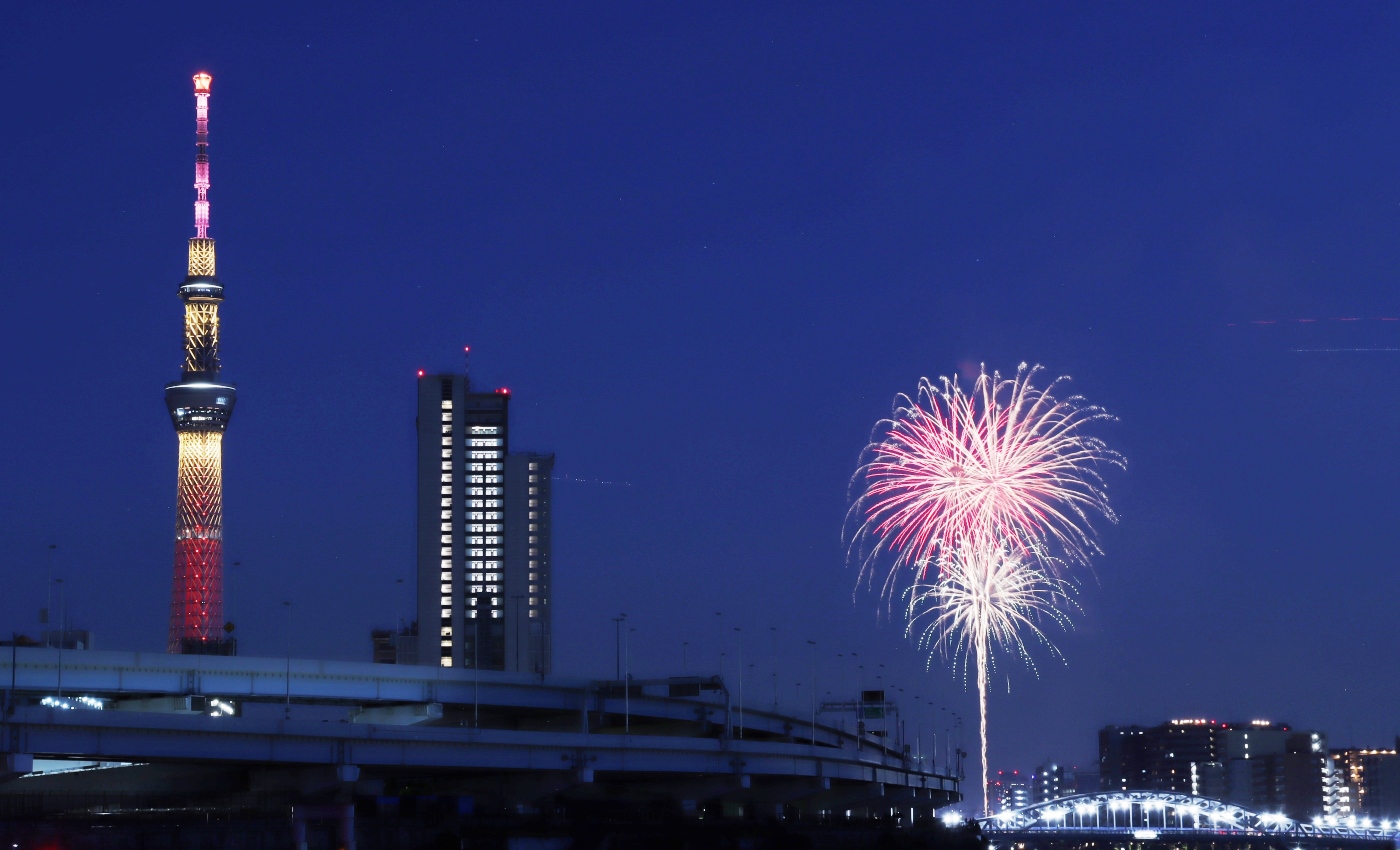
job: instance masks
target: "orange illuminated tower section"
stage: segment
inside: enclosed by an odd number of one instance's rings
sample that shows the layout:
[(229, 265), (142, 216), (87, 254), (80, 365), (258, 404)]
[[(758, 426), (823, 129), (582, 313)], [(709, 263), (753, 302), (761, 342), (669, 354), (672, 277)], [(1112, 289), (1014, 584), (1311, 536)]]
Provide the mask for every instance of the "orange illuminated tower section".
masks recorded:
[(181, 380), (166, 386), (165, 400), (178, 437), (179, 450), (176, 531), (172, 601), (168, 646), (170, 653), (233, 654), (234, 644), (223, 632), (222, 439), (236, 400), (235, 388), (220, 378), (218, 307), (223, 299), (223, 288), (216, 276), (214, 240), (208, 237), (209, 209), (208, 107), (212, 77), (202, 72), (193, 76), (197, 113), (195, 236), (189, 240), (187, 276), (177, 291), (184, 304), (184, 361)]

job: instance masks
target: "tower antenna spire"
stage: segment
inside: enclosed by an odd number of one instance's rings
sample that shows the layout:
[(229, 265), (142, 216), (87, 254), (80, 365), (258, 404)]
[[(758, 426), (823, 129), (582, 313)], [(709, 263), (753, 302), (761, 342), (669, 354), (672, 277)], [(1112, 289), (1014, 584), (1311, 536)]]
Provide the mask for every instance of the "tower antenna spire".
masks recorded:
[(209, 204), (207, 194), (210, 187), (209, 159), (208, 154), (208, 104), (212, 79), (209, 74), (201, 72), (193, 76), (196, 102), (196, 170), (195, 187), (197, 191), (197, 199), (195, 203), (195, 223), (196, 237), (201, 239), (208, 238), (209, 216)]
[(218, 309), (223, 299), (223, 288), (217, 277), (214, 239), (209, 238), (209, 201), (208, 110), (212, 76), (202, 72), (193, 76), (196, 103), (195, 236), (189, 240), (187, 275), (178, 292), (185, 306), (183, 379), (165, 387), (166, 404), (179, 440), (177, 515), (172, 602), (168, 650), (176, 653), (233, 654), (234, 642), (223, 633), (222, 438), (236, 402), (236, 389), (220, 378)]

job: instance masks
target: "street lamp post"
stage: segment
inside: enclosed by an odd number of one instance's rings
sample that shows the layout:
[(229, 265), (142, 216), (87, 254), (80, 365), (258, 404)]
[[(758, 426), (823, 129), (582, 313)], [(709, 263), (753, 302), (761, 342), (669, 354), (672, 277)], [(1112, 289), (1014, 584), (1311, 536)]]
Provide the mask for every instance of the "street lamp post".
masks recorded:
[(622, 622), (626, 620), (627, 615), (623, 613), (616, 617), (610, 618), (615, 624), (615, 679), (622, 679), (622, 641), (621, 626)]
[(59, 585), (60, 597), (60, 625), (58, 643), (57, 692), (58, 699), (62, 697), (63, 648), (66, 630), (66, 587), (63, 577), (54, 580)]
[(628, 629), (624, 655), (626, 665), (624, 671), (624, 711), (625, 717), (624, 734), (630, 734), (630, 682), (631, 678), (630, 669), (630, 634), (636, 631), (635, 627)]
[(744, 669), (743, 650), (742, 629), (734, 626), (734, 630), (738, 635), (739, 671), (739, 738), (743, 740), (744, 734)]
[(772, 682), (773, 688), (773, 711), (778, 713), (779, 705), (779, 701), (778, 692), (779, 688), (778, 681), (778, 670), (779, 666), (777, 644), (777, 627), (770, 627), (770, 631), (772, 638), (773, 660)]
[(810, 696), (810, 704), (811, 722), (810, 741), (815, 745), (815, 699), (817, 691), (817, 672), (816, 651), (817, 643), (813, 640), (807, 640), (806, 642), (811, 648), (810, 652), (812, 665), (812, 674)]
[(49, 627), (45, 636), (45, 647), (50, 646), (53, 621), (52, 611), (53, 573), (54, 562), (56, 554), (57, 544), (48, 544), (47, 549), (48, 555), (46, 559), (46, 604), (42, 611), (41, 623)]
[(283, 604), (286, 609), (287, 617), (286, 637), (285, 702), (284, 719), (290, 720), (290, 660), (292, 625), (292, 603), (288, 600), (284, 600)]

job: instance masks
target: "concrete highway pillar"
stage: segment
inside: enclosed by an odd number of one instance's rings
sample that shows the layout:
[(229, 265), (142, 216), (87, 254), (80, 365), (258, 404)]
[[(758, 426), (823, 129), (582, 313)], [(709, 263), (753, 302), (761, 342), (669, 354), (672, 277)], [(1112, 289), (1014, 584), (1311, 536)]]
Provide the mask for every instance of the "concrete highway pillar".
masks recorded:
[(292, 822), (293, 846), (294, 850), (307, 850), (306, 823), (305, 815), (301, 806), (294, 806), (292, 813)]
[(356, 850), (355, 827), (355, 812), (353, 803), (346, 803), (340, 806), (339, 828), (340, 846), (341, 850)]

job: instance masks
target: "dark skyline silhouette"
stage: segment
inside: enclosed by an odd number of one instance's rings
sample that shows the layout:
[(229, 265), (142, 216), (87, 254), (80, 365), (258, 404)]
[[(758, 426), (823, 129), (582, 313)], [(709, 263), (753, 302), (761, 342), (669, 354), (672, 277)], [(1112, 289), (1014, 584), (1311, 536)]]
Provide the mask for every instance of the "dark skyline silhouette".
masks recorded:
[(213, 73), (211, 234), (219, 243), (225, 376), (239, 385), (238, 420), (225, 441), (226, 610), (245, 654), (282, 654), (290, 599), (298, 655), (368, 660), (369, 630), (411, 610), (416, 370), (457, 369), (469, 343), (475, 379), (512, 390), (512, 448), (556, 451), (556, 660), (559, 673), (612, 675), (615, 615), (628, 613), (634, 673), (656, 675), (734, 670), (742, 638), (748, 700), (783, 705), (806, 708), (814, 639), (822, 693), (881, 683), (974, 717), (973, 697), (940, 661), (931, 670), (857, 582), (840, 540), (849, 480), (871, 427), (921, 377), (1038, 362), (1121, 419), (1098, 432), (1131, 463), (1108, 487), (1120, 524), (1101, 527), (1104, 555), (1085, 573), (1079, 629), (1058, 641), (1068, 664), (1040, 655), (1040, 678), (1013, 664), (993, 676), (991, 768), (1091, 760), (1098, 726), (1188, 716), (1273, 719), (1329, 732), (1335, 744), (1390, 745), (1397, 732), (1396, 536), (1399, 323), (1400, 144), (1399, 10), (1387, 4), (929, 8), (750, 5), (493, 6), (340, 4), (73, 8), (24, 3), (0, 8), (0, 283), (0, 375), (0, 629), (35, 634), (49, 574), (65, 579), (72, 623), (94, 629), (100, 647), (162, 651), (170, 596), (176, 445), (161, 400), (180, 363), (180, 299), (193, 199), (193, 72)]

